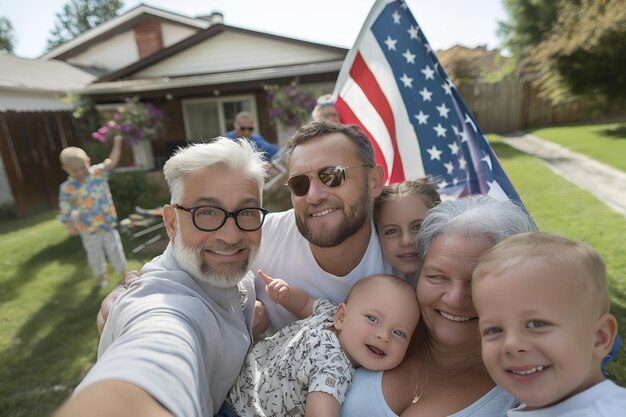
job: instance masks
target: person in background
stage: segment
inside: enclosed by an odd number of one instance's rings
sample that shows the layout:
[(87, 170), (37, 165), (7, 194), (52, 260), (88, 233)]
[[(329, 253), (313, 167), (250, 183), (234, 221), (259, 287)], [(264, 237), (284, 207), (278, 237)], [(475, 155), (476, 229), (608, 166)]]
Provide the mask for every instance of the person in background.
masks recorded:
[(232, 139), (245, 138), (255, 143), (257, 149), (263, 153), (266, 160), (270, 160), (279, 150), (279, 147), (269, 142), (264, 138), (261, 135), (253, 133), (255, 129), (254, 119), (251, 113), (243, 111), (236, 114), (233, 125), (234, 129), (225, 133), (225, 136)]
[(339, 112), (335, 105), (331, 95), (329, 94), (318, 97), (317, 103), (312, 112), (312, 117), (313, 121), (318, 122), (322, 122), (324, 121), (336, 123), (340, 123), (340, 117)]
[(380, 196), (374, 200), (374, 221), (384, 256), (394, 269), (394, 274), (403, 277), (414, 286), (417, 284), (417, 272), (419, 268), (416, 237), (427, 211), (441, 202), (440, 196), (430, 178), (424, 177), (413, 181), (409, 180), (384, 186)]
[(508, 412), (508, 417), (571, 416), (606, 417), (626, 414), (626, 389), (618, 386), (603, 375), (602, 362), (611, 349), (617, 333), (617, 320), (609, 312), (610, 304), (606, 268), (599, 254), (585, 243), (573, 241), (554, 234), (540, 233), (528, 233), (510, 237), (496, 245), (482, 256), (473, 274), (472, 296), (479, 318), (479, 328), (482, 339), (482, 356), (486, 367), (495, 382), (524, 404)]
[(67, 226), (70, 236), (80, 236), (90, 267), (99, 280), (98, 285), (101, 289), (108, 285), (106, 255), (116, 271), (124, 278), (126, 269), (126, 260), (120, 236), (116, 228), (118, 219), (108, 183), (108, 178), (117, 165), (121, 156), (123, 136), (116, 135), (113, 140), (113, 145), (109, 156), (103, 163), (91, 165), (91, 160), (83, 149), (76, 147), (68, 147), (63, 149), (60, 154), (60, 162), (64, 171), (68, 174), (68, 178), (60, 185), (59, 198), (60, 213), (57, 218)]
[(271, 337), (262, 340), (255, 344), (247, 356), (240, 374), (232, 389), (219, 417), (237, 415), (241, 417), (286, 416), (337, 416), (356, 367), (377, 370), (392, 369), (402, 361), (419, 319), (419, 308), (413, 287), (402, 279), (391, 275), (371, 275), (355, 283), (346, 299), (338, 305), (324, 299), (314, 299), (300, 289), (291, 286), (282, 280), (270, 278), (259, 270), (259, 274), (266, 283), (266, 290), (272, 300), (282, 305), (300, 319), (282, 329)]
[(248, 267), (258, 250), (261, 239), (261, 228), (267, 211), (261, 208), (266, 162), (250, 142), (220, 138), (210, 143), (195, 144), (178, 150), (164, 165), (164, 175), (171, 193), (171, 201), (163, 209), (164, 222), (170, 242), (164, 253), (144, 266), (141, 279), (136, 281), (116, 300), (102, 334), (97, 361), (66, 404), (56, 413), (56, 417), (93, 416), (137, 417), (141, 416), (212, 417), (218, 412), (239, 372), (252, 341), (251, 330), (255, 300), (253, 276)]

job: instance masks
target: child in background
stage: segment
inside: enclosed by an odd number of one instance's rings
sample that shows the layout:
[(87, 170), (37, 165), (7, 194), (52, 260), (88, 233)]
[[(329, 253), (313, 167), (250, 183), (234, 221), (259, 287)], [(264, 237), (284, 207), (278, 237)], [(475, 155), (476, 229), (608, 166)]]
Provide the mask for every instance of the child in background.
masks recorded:
[(416, 237), (422, 222), (428, 210), (438, 204), (442, 200), (430, 178), (425, 177), (412, 181), (406, 181), (385, 186), (379, 197), (374, 201), (374, 220), (384, 256), (394, 269), (395, 274), (404, 278), (414, 286), (417, 282), (418, 256)]
[(266, 284), (266, 291), (272, 300), (282, 305), (301, 319), (285, 327), (274, 335), (255, 344), (247, 356), (240, 374), (218, 416), (299, 416), (310, 415), (339, 416), (340, 408), (357, 366), (373, 370), (387, 370), (396, 367), (403, 359), (420, 316), (415, 290), (402, 279), (388, 275), (371, 275), (355, 283), (345, 301), (337, 306), (326, 300), (315, 300), (303, 291), (290, 286), (284, 281), (271, 278), (259, 271)]
[(530, 233), (510, 237), (495, 246), (482, 256), (473, 274), (472, 296), (479, 318), (484, 363), (494, 381), (522, 402), (520, 406), (508, 412), (508, 416), (617, 416), (626, 414), (626, 390), (604, 378), (601, 368), (603, 359), (611, 349), (617, 333), (617, 321), (609, 312), (610, 303), (605, 265), (599, 255), (588, 245), (551, 234), (541, 233)]
[(117, 221), (117, 217), (108, 183), (109, 175), (117, 165), (121, 156), (122, 136), (115, 136), (113, 145), (109, 158), (102, 163), (90, 166), (90, 159), (83, 149), (75, 147), (70, 147), (63, 149), (60, 155), (60, 161), (63, 169), (68, 175), (68, 179), (61, 184), (59, 196), (60, 211), (59, 220), (65, 223), (71, 236), (80, 235), (90, 265), (94, 273), (98, 276), (100, 289), (108, 284), (106, 269), (105, 251), (115, 270), (124, 278), (126, 267), (126, 260), (119, 233), (115, 228)]

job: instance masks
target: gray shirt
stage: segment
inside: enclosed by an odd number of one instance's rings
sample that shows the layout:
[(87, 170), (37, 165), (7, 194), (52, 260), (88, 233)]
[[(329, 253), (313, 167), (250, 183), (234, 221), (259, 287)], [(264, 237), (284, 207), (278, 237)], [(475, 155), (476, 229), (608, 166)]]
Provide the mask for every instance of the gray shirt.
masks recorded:
[(193, 278), (181, 269), (175, 259), (171, 244), (163, 254), (144, 266), (141, 278), (118, 298), (112, 308), (101, 338), (97, 362), (76, 390), (78, 391), (95, 382), (111, 379), (125, 380), (144, 389), (173, 414), (179, 417), (210, 417), (217, 413), (239, 372), (251, 341), (250, 331), (255, 301), (253, 276), (249, 273), (237, 287), (224, 289), (215, 287)]

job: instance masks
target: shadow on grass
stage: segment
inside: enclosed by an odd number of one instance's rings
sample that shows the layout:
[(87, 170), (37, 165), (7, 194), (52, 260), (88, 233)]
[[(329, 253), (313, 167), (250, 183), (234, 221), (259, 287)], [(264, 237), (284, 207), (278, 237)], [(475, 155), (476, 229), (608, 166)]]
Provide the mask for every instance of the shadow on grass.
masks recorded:
[(16, 219), (12, 219), (0, 222), (0, 235), (2, 234), (9, 233), (23, 229), (27, 227), (37, 227), (41, 223), (46, 222), (52, 219), (56, 216), (56, 211), (55, 211), (45, 213), (27, 217), (28, 218)]
[(611, 138), (618, 139), (626, 139), (626, 124), (622, 124), (622, 125), (615, 127), (617, 128), (610, 129), (606, 129), (599, 132), (600, 135)]
[(527, 154), (519, 150), (514, 148), (503, 142), (495, 141), (490, 141), (493, 150), (500, 161), (507, 160), (512, 160), (521, 157), (527, 158), (528, 156)]
[(50, 289), (52, 293), (43, 307), (26, 321), (8, 349), (0, 354), (0, 368), (3, 374), (0, 384), (0, 415), (19, 417), (48, 416), (68, 397), (75, 385), (79, 382), (90, 365), (95, 359), (98, 341), (95, 319), (102, 296), (96, 287), (85, 294), (85, 277), (91, 273), (88, 267), (78, 268), (55, 288)]
[[(61, 263), (73, 268), (77, 264), (86, 264), (86, 255), (79, 238), (68, 238), (50, 246), (45, 247), (39, 252), (32, 255), (29, 261), (23, 263), (14, 276), (4, 281), (0, 286), (0, 302), (7, 301), (13, 299), (19, 289), (31, 280), (37, 278), (40, 269), (52, 262)], [(90, 270), (86, 270), (83, 279), (86, 279), (94, 274)]]

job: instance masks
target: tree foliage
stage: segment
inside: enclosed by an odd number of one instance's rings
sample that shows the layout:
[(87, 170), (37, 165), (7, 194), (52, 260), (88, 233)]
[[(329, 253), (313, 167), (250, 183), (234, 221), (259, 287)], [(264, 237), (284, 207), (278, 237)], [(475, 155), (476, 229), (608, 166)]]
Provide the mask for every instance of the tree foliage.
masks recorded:
[(542, 94), (555, 102), (561, 102), (577, 96), (601, 101), (606, 99), (610, 101), (626, 99), (626, 22), (626, 5), (624, 0), (581, 0), (574, 2), (562, 2), (557, 19), (549, 36), (529, 51), (528, 58), (528, 68), (536, 74), (535, 84), (539, 87)]
[(537, 45), (548, 36), (553, 25), (557, 18), (559, 7), (561, 0), (504, 0), (503, 4), (509, 15), (509, 20), (506, 22), (499, 22), (498, 34), (504, 41), (504, 45), (517, 59), (521, 59), (525, 51), (530, 47)]
[(14, 52), (15, 40), (13, 31), (13, 27), (11, 23), (8, 19), (4, 17), (0, 17), (0, 53), (7, 53), (11, 54)]
[(119, 11), (123, 5), (121, 0), (70, 0), (63, 8), (62, 12), (56, 14), (56, 21), (48, 39), (46, 49), (50, 50), (103, 23), (117, 16)]

